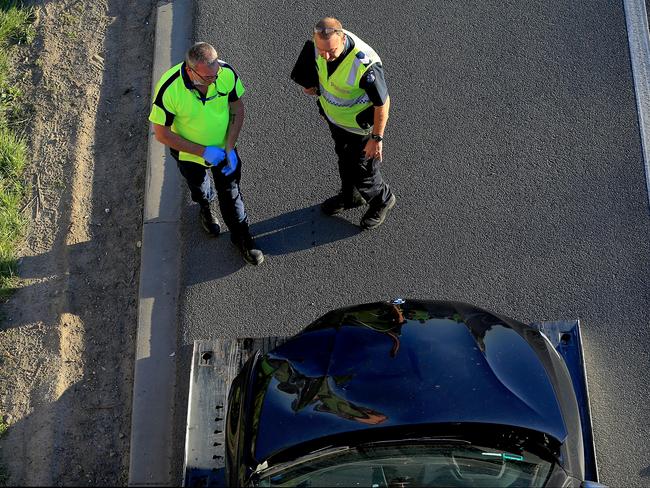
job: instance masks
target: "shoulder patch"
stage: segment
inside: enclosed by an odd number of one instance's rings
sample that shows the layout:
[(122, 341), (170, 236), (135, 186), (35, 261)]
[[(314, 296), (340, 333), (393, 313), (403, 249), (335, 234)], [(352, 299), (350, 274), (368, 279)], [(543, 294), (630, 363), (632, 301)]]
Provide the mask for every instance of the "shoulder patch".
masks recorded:
[(365, 65), (369, 65), (371, 61), (370, 59), (364, 52), (360, 51), (356, 54), (356, 56), (360, 61), (361, 63)]

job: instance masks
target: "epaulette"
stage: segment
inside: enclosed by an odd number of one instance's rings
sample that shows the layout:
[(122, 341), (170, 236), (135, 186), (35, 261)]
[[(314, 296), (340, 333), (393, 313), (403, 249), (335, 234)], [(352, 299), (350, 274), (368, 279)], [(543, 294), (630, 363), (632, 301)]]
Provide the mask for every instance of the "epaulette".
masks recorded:
[(365, 65), (369, 65), (371, 62), (370, 58), (364, 53), (364, 52), (360, 51), (356, 54), (356, 57), (360, 59), (361, 63)]

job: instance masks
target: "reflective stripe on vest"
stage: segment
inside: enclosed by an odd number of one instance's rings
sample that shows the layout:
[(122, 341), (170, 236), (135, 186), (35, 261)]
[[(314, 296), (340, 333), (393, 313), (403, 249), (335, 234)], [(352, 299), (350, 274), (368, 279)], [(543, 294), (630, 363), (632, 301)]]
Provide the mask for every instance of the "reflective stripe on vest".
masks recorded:
[(326, 90), (326, 89), (321, 83), (319, 86), (321, 95), (326, 98), (329, 103), (336, 106), (343, 107), (352, 107), (358, 104), (367, 104), (370, 100), (367, 94), (365, 93), (360, 97), (356, 99), (348, 99), (337, 97)]
[(363, 64), (360, 58), (359, 58), (355, 56), (352, 69), (350, 71), (348, 78), (348, 84), (353, 85), (355, 82), (358, 73), (359, 67)]

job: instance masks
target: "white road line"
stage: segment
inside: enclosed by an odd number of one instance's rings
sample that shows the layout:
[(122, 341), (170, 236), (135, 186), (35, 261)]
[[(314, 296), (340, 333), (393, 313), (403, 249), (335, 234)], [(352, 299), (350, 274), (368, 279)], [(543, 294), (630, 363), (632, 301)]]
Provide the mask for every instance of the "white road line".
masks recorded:
[(650, 211), (650, 43), (645, 0), (623, 0), (624, 4), (632, 68), (634, 81), (640, 132), (644, 161), (648, 202)]

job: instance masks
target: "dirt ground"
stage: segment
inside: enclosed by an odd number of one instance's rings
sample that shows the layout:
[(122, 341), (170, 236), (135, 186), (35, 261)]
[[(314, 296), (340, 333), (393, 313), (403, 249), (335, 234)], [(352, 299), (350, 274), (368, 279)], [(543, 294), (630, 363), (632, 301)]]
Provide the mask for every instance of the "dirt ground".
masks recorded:
[(25, 91), (31, 109), (27, 135), (32, 159), (25, 176), (30, 188), (24, 211), (31, 224), (21, 248), (20, 289), (1, 309), (4, 316), (0, 330), (0, 412), (11, 427), (0, 443), (0, 465), (10, 473), (8, 485), (125, 485), (128, 474), (131, 395), (136, 324), (142, 212), (146, 163), (149, 101), (156, 1), (148, 0), (36, 0), (38, 38), (34, 45), (22, 51), (15, 62), (18, 75), (29, 83)]

